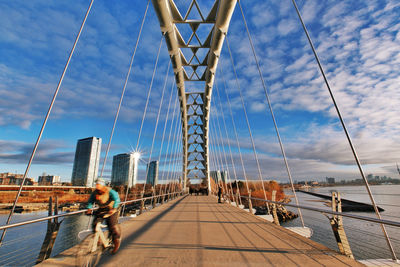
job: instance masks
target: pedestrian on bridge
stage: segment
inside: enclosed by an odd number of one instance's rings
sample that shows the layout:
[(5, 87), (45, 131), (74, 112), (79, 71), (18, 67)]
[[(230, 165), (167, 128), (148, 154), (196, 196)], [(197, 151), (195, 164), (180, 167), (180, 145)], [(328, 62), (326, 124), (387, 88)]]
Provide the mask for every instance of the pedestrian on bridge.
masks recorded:
[(218, 203), (222, 203), (222, 186), (220, 185), (218, 185)]
[[(94, 214), (94, 219), (92, 225), (93, 231), (95, 231), (95, 227), (97, 223), (106, 220), (107, 225), (111, 235), (114, 246), (112, 253), (116, 253), (120, 246), (121, 238), (120, 228), (118, 224), (118, 208), (120, 201), (118, 193), (111, 188), (105, 185), (105, 181), (100, 178), (96, 180), (96, 189), (91, 195), (89, 199), (87, 208), (88, 208), (87, 214)], [(93, 212), (93, 204), (99, 205), (99, 208)]]

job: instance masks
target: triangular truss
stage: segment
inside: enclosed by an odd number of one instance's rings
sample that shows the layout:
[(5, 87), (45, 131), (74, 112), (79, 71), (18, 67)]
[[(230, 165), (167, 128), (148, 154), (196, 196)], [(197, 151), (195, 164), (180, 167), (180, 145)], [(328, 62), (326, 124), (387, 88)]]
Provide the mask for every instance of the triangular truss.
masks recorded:
[[(208, 127), (210, 104), (215, 73), (222, 47), (237, 0), (215, 0), (208, 14), (203, 14), (199, 5), (200, 0), (191, 0), (186, 13), (181, 13), (173, 0), (152, 0), (156, 12), (160, 22), (160, 28), (164, 34), (174, 71), (179, 96), (182, 120), (184, 162), (183, 166), (184, 182), (188, 179), (198, 179), (209, 178), (208, 149)], [(204, 91), (188, 93), (185, 89), (186, 82), (204, 82)]]
[(206, 131), (205, 127), (204, 108), (204, 93), (186, 93), (187, 121), (188, 130), (187, 135), (187, 146), (188, 144), (187, 153), (188, 164), (187, 169), (187, 177), (191, 179), (197, 179), (207, 177), (208, 169), (207, 167), (208, 165), (206, 153), (207, 149), (206, 146), (207, 142), (206, 138), (207, 138), (204, 134)]

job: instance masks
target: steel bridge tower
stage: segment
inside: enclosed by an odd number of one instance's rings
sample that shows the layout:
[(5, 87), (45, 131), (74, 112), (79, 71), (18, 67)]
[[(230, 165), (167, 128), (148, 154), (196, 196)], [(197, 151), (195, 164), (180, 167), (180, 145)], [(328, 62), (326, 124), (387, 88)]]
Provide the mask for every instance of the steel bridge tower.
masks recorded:
[[(216, 0), (206, 17), (203, 15), (197, 0), (192, 0), (186, 14), (182, 16), (173, 0), (151, 0), (156, 12), (160, 23), (160, 27), (166, 41), (175, 77), (180, 104), (183, 142), (183, 174), (184, 188), (186, 188), (187, 179), (202, 179), (206, 178), (210, 189), (208, 135), (211, 97), (218, 62), (223, 44), (237, 0)], [(190, 37), (185, 39), (179, 30), (182, 26), (190, 30)], [(208, 28), (208, 32), (203, 39), (199, 36), (200, 29), (204, 34), (204, 28)]]

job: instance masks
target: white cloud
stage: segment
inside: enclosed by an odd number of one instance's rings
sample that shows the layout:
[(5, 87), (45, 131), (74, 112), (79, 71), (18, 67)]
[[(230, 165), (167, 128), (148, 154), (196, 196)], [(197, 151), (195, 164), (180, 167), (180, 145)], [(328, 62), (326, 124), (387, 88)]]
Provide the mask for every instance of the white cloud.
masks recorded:
[(285, 36), (291, 33), (296, 30), (297, 26), (298, 28), (298, 23), (295, 21), (291, 19), (285, 19), (280, 22), (277, 27), (280, 34), (280, 35)]

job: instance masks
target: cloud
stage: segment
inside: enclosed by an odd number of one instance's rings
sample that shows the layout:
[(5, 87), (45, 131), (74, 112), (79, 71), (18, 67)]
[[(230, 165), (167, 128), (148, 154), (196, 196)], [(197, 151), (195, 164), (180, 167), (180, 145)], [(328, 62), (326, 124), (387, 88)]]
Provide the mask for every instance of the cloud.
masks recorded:
[[(398, 67), (400, 63), (400, 27), (398, 20), (399, 5), (396, 1), (374, 2), (355, 3), (331, 1), (321, 2), (312, 0), (303, 2), (300, 8), (343, 116), (363, 162), (378, 172), (385, 172), (396, 158), (398, 148), (400, 100), (398, 96), (400, 80)], [(283, 1), (276, 3), (262, 2), (243, 3), (260, 64), (294, 172), (297, 176), (318, 175), (325, 176), (325, 172), (336, 173), (344, 177), (356, 173), (346, 168), (354, 164), (339, 126), (336, 112), (292, 5)], [(42, 0), (22, 4), (17, 1), (1, 3), (0, 54), (0, 126), (11, 130), (14, 126), (25, 133), (43, 119), (87, 5), (83, 3), (72, 5), (62, 2), (48, 3)], [(80, 120), (91, 121), (112, 121), (116, 110), (144, 8), (143, 3), (135, 9), (127, 1), (116, 4), (101, 2), (95, 5), (85, 27), (56, 102), (51, 119), (60, 123), (72, 123)], [(256, 137), (265, 176), (284, 176), (278, 147), (265, 139), (274, 140), (270, 118), (265, 119), (266, 109), (264, 92), (240, 13), (236, 9), (229, 32), (229, 39), (248, 114)], [(137, 124), (141, 119), (161, 34), (154, 10), (150, 8), (121, 111), (120, 120), (124, 127), (124, 135), (137, 134)], [(235, 78), (225, 44), (219, 65), (223, 73), (217, 72), (217, 81), (221, 89), (225, 79), (239, 133), (243, 137), (247, 131)], [(151, 139), (153, 126), (161, 96), (161, 89), (169, 57), (163, 44), (145, 125), (144, 139)], [(1, 151), (1, 161), (25, 164), (31, 145), (22, 141), (10, 141), (11, 146)], [(56, 143), (50, 143), (38, 152), (38, 162), (61, 162), (71, 156), (73, 148), (57, 147)], [(249, 142), (243, 142), (248, 166), (254, 174), (254, 162), (251, 158)], [(188, 7), (185, 1), (176, 1), (180, 7)], [(226, 104), (225, 94), (221, 90), (222, 100)], [(212, 1), (206, 1), (202, 9)]]
[[(52, 165), (57, 164), (72, 164), (75, 152), (63, 144), (58, 140), (48, 140), (42, 142), (38, 148), (34, 160), (34, 164), (48, 164)], [(27, 164), (32, 151), (35, 144), (18, 141), (0, 140), (0, 163), (7, 164)]]
[(277, 27), (279, 32), (282, 36), (285, 36), (291, 33), (296, 29), (298, 25), (297, 22), (291, 19), (285, 19), (280, 22)]

